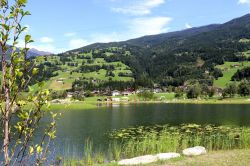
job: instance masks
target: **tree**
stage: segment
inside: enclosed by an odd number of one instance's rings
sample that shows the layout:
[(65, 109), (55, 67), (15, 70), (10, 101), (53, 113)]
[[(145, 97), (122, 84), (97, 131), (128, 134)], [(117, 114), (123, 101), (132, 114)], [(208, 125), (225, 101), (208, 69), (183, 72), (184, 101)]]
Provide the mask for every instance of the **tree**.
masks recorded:
[(189, 88), (188, 92), (187, 93), (187, 97), (190, 99), (194, 98), (198, 98), (201, 94), (202, 89), (201, 88), (199, 84), (196, 84), (190, 87)]
[(249, 96), (250, 94), (250, 81), (244, 80), (239, 84), (238, 89), (238, 91), (239, 95), (244, 96)]
[(142, 90), (139, 94), (138, 92), (138, 97), (143, 99), (144, 100), (152, 100), (154, 97), (154, 93), (150, 91), (146, 90), (143, 91)]
[(44, 136), (42, 136), (40, 142), (36, 144), (31, 141), (40, 121), (46, 112), (41, 108), (47, 105), (48, 101), (49, 91), (42, 88), (43, 84), (42, 82), (38, 83), (39, 89), (38, 91), (34, 91), (29, 85), (33, 78), (38, 72), (38, 68), (35, 67), (39, 59), (33, 58), (28, 58), (27, 54), (29, 50), (28, 45), (33, 42), (33, 41), (30, 35), (25, 35), (24, 40), (25, 43), (24, 48), (18, 49), (17, 45), (20, 40), (22, 33), (28, 28), (22, 27), (21, 22), (25, 16), (30, 15), (30, 12), (24, 10), (27, 0), (14, 0), (16, 1), (0, 0), (0, 17), (1, 21), (0, 28), (0, 48), (2, 76), (1, 93), (0, 103), (2, 132), (3, 142), (0, 156), (3, 157), (3, 161), (0, 161), (0, 165), (10, 166), (11, 165), (29, 165), (29, 163), (33, 161), (36, 165), (40, 165), (45, 161), (49, 145), (51, 139), (55, 138), (55, 122), (56, 114), (51, 113), (52, 122), (48, 124), (44, 131)]
[(214, 87), (210, 87), (212, 88), (209, 88), (208, 93), (208, 95), (210, 98), (214, 96), (216, 92), (216, 91)]
[(184, 93), (180, 88), (176, 88), (175, 91), (175, 98), (179, 98), (183, 97)]
[(237, 87), (235, 83), (231, 83), (227, 84), (225, 89), (223, 90), (223, 94), (222, 94), (224, 98), (228, 96), (231, 97), (235, 96), (236, 93), (237, 95)]
[(222, 73), (221, 69), (215, 68), (212, 74), (213, 74), (213, 75), (216, 80), (220, 77), (223, 77), (223, 73)]
[(242, 68), (244, 69), (239, 70), (235, 73), (231, 79), (233, 81), (240, 81), (244, 79), (250, 80), (250, 67), (245, 67), (247, 68)]
[(210, 90), (207, 84), (202, 84), (200, 85), (201, 91), (201, 95), (207, 97), (209, 93)]

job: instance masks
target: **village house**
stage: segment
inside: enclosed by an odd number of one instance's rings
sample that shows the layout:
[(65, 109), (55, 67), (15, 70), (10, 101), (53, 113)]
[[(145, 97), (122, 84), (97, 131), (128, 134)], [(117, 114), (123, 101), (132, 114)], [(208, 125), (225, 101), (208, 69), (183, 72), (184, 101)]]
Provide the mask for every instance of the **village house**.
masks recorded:
[(158, 88), (156, 88), (152, 91), (155, 93), (161, 93), (162, 91), (162, 89)]
[(238, 68), (242, 65), (236, 64), (234, 64), (229, 67), (233, 68)]
[(73, 96), (73, 92), (67, 92), (67, 98), (72, 98)]
[(120, 91), (116, 90), (115, 90), (113, 91), (112, 92), (112, 96), (120, 96), (121, 95)]
[(133, 94), (133, 92), (131, 91), (125, 90), (127, 91), (123, 91), (122, 94), (124, 96), (129, 96)]
[(66, 78), (60, 78), (56, 80), (58, 83), (63, 83), (65, 79)]

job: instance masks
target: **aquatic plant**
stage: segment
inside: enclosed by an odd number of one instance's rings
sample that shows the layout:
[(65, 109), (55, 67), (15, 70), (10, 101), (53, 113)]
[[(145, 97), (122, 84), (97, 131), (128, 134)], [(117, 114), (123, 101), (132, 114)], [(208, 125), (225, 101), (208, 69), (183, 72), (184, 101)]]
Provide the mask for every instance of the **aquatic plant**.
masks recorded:
[(105, 161), (117, 161), (123, 158), (128, 158), (143, 155), (149, 154), (153, 154), (165, 152), (180, 152), (184, 149), (189, 147), (198, 146), (202, 146), (206, 147), (209, 151), (216, 150), (246, 149), (250, 147), (250, 128), (242, 127), (234, 127), (222, 126), (208, 125), (186, 124), (178, 126), (163, 125), (145, 126), (132, 127), (124, 129), (115, 130), (107, 134), (110, 140), (109, 146), (105, 149), (94, 152), (93, 149), (93, 143), (88, 139), (85, 146), (84, 157), (82, 161), (78, 161), (68, 162), (70, 166), (71, 165), (99, 165), (105, 163)]

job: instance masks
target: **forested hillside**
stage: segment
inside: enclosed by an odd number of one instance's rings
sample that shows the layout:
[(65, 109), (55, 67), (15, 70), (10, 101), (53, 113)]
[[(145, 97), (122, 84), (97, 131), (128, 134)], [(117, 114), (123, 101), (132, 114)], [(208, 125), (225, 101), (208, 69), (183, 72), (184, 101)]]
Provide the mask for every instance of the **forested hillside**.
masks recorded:
[(54, 90), (67, 90), (71, 89), (76, 90), (87, 90), (103, 89), (107, 87), (117, 88), (122, 87), (126, 88), (132, 86), (132, 82), (134, 82), (134, 76), (131, 68), (120, 61), (113, 59), (114, 53), (121, 54), (121, 56), (127, 57), (131, 56), (130, 52), (114, 47), (102, 51), (98, 50), (88, 52), (80, 53), (72, 53), (60, 54), (56, 56), (46, 56), (44, 59), (40, 60), (39, 70), (40, 72), (34, 80), (39, 81), (46, 80), (46, 88)]
[[(183, 86), (197, 81), (201, 84), (206, 84), (210, 86), (214, 85), (222, 88), (228, 82), (218, 83), (222, 80), (233, 80), (233, 78), (222, 79), (218, 81), (217, 80), (225, 75), (227, 69), (218, 67), (218, 65), (222, 65), (226, 62), (236, 62), (249, 61), (250, 39), (250, 13), (240, 18), (235, 19), (224, 24), (214, 24), (197, 28), (193, 28), (182, 31), (143, 37), (122, 42), (106, 43), (98, 43), (63, 53), (53, 57), (49, 57), (41, 66), (48, 66), (54, 70), (46, 73), (50, 82), (50, 88), (63, 89), (76, 88), (83, 85), (88, 89), (93, 89), (102, 87), (105, 88), (119, 83), (119, 87), (153, 87), (153, 85), (164, 86)], [(229, 74), (231, 78), (237, 71), (237, 66), (233, 66), (233, 73)], [(249, 63), (245, 63), (239, 69), (243, 70), (244, 68), (248, 67)], [(60, 87), (59, 83), (64, 83)]]

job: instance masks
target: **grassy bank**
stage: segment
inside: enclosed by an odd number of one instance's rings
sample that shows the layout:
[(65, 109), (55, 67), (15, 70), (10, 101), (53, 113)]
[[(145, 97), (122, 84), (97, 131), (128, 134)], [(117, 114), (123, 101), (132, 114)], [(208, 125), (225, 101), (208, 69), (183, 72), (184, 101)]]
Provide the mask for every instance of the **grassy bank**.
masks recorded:
[(90, 97), (85, 99), (85, 101), (81, 101), (75, 102), (77, 101), (72, 101), (65, 103), (51, 103), (51, 109), (54, 110), (82, 110), (97, 109), (97, 108), (109, 106), (113, 104), (122, 104), (120, 105), (127, 104), (141, 104), (145, 103), (148, 104), (153, 103), (151, 104), (158, 103), (163, 103), (184, 104), (250, 104), (250, 98), (245, 97), (237, 97), (233, 98), (221, 99), (218, 97), (203, 99), (178, 99), (174, 98), (174, 94), (162, 93), (160, 94), (156, 94), (157, 98), (165, 96), (165, 100), (153, 100), (147, 101), (141, 100), (135, 96), (129, 96), (129, 101), (114, 102), (108, 101), (110, 102), (99, 102), (96, 100), (100, 98), (102, 99), (106, 97)]
[(50, 108), (52, 110), (87, 110), (94, 109), (98, 108), (97, 103), (89, 102), (73, 102), (71, 103), (63, 103), (61, 104), (51, 103)]
[[(177, 159), (173, 159), (168, 161), (160, 161), (156, 163), (150, 165), (151, 166), (248, 166), (250, 162), (250, 150), (246, 149), (242, 149), (244, 150), (238, 150), (218, 151), (210, 151), (208, 154), (200, 156), (194, 157), (182, 157)], [(117, 166), (119, 165), (115, 163), (112, 163), (108, 164), (101, 164), (98, 166)], [(73, 162), (72, 166), (76, 166)], [(146, 165), (144, 166), (150, 166)]]
[(234, 128), (223, 126), (213, 126), (211, 125), (203, 126), (193, 124), (178, 126), (167, 126), (169, 125), (159, 126), (159, 125), (148, 127), (139, 127), (123, 129), (111, 132), (109, 135), (111, 140), (108, 148), (103, 151), (93, 152), (92, 142), (88, 142), (85, 146), (84, 155), (83, 159), (75, 159), (65, 160), (65, 165), (94, 165), (103, 164), (108, 161), (118, 161), (123, 158), (129, 158), (143, 155), (152, 154), (171, 152), (177, 152), (181, 153), (182, 150), (186, 148), (200, 145), (205, 147), (210, 152), (221, 150), (248, 149), (250, 148), (250, 128)]
[(237, 97), (233, 98), (221, 99), (217, 98), (205, 99), (197, 100), (193, 99), (189, 99), (183, 100), (185, 99), (175, 100), (169, 101), (169, 103), (177, 103), (178, 105), (178, 103), (182, 104), (180, 103), (187, 104), (250, 104), (250, 99), (248, 98), (240, 97)]
[(196, 157), (188, 158), (190, 157), (184, 158), (184, 157), (179, 159), (167, 161), (168, 162), (161, 162), (153, 164), (150, 165), (153, 166), (248, 166), (250, 162), (250, 150), (231, 150), (229, 151), (214, 151), (210, 152), (206, 155)]

